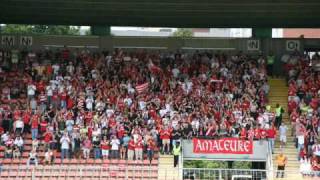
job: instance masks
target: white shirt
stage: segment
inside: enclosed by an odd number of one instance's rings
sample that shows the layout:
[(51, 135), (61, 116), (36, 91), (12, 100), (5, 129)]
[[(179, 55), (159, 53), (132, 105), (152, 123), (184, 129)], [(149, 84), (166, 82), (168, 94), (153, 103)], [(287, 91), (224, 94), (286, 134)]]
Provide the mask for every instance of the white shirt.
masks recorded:
[(30, 84), (30, 86), (29, 84), (27, 88), (28, 92), (28, 95), (33, 95), (31, 96), (35, 95), (36, 86), (32, 84)]
[(120, 141), (117, 139), (112, 139), (110, 145), (111, 143), (111, 150), (118, 150), (119, 149)]
[(93, 104), (94, 100), (90, 98), (87, 98), (86, 101), (86, 108), (88, 109), (92, 109), (93, 108)]
[(61, 145), (61, 149), (69, 149), (69, 144), (70, 140), (69, 137), (63, 136), (60, 140)]
[(23, 128), (24, 126), (24, 122), (21, 120), (17, 120), (15, 123), (16, 128)]
[(106, 111), (108, 119), (109, 118), (114, 114), (114, 110), (112, 109), (107, 109)]
[(298, 136), (297, 135), (298, 143), (299, 144), (304, 144), (304, 136), (302, 135)]
[(23, 146), (24, 143), (22, 138), (18, 139), (17, 137), (14, 142), (14, 145), (16, 145), (20, 147)]
[(47, 96), (53, 96), (53, 90), (52, 85), (51, 87), (50, 85), (46, 87), (46, 92)]
[(285, 125), (281, 125), (279, 128), (280, 137), (281, 136), (286, 136), (287, 128), (287, 126)]
[(54, 72), (54, 74), (58, 74), (60, 67), (58, 64), (54, 64), (52, 67)]
[(8, 141), (9, 137), (10, 136), (6, 133), (2, 135), (1, 138), (2, 142), (4, 142)]
[(172, 69), (172, 73), (175, 79), (176, 78), (177, 78), (180, 72), (181, 71), (177, 68), (173, 68), (175, 69)]

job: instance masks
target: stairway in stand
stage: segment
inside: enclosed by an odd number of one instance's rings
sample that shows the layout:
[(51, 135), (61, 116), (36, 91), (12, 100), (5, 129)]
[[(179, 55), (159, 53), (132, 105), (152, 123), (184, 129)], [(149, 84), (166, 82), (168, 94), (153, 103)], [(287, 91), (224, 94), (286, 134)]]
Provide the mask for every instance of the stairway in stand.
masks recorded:
[[(285, 179), (296, 179), (294, 180), (302, 179), (301, 175), (299, 173), (299, 168), (300, 164), (298, 160), (297, 161), (298, 152), (296, 148), (295, 149), (294, 137), (290, 135), (292, 129), (287, 111), (288, 97), (288, 86), (287, 88), (285, 79), (270, 79), (269, 82), (270, 87), (269, 98), (269, 103), (272, 107), (273, 112), (274, 111), (277, 103), (279, 104), (284, 108), (285, 112), (283, 115), (283, 119), (282, 121), (286, 124), (288, 128), (287, 137), (287, 143), (284, 149), (283, 148), (283, 153), (287, 156), (288, 160), (288, 162), (285, 169), (286, 171), (290, 171), (290, 173), (285, 174)], [(279, 134), (277, 134), (277, 136), (273, 157), (274, 170), (278, 169), (277, 168), (276, 157), (281, 151), (280, 147)]]
[(179, 180), (183, 178), (179, 178), (179, 169), (178, 167), (174, 168), (173, 166), (174, 164), (173, 155), (161, 155), (159, 156), (159, 160), (158, 169), (159, 167), (158, 174), (158, 179), (161, 180)]

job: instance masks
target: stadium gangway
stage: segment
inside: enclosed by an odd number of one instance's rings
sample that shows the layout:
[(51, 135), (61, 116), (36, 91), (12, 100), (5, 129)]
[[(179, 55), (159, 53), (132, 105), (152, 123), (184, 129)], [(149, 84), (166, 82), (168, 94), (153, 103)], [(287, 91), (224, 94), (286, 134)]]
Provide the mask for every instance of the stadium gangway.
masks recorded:
[[(176, 168), (164, 169), (158, 169), (158, 166), (152, 167), (153, 166), (146, 167), (135, 165), (137, 166), (105, 166), (73, 165), (40, 165), (36, 167), (34, 166), (27, 167), (26, 165), (11, 165), (7, 166), (2, 166), (0, 172), (0, 179), (13, 180), (42, 180), (46, 179), (73, 180), (85, 180), (89, 179), (94, 180), (131, 180), (135, 179), (142, 180), (154, 180), (158, 179), (165, 180), (219, 180), (237, 180), (241, 179), (256, 180), (270, 180), (275, 179), (278, 172), (277, 169), (270, 173), (268, 170), (246, 169), (222, 169), (200, 168), (186, 168), (180, 169)], [(316, 177), (320, 174), (320, 172), (310, 172), (303, 175), (298, 172), (283, 171), (285, 177), (295, 175), (295, 177), (303, 178)], [(176, 172), (182, 170), (182, 176)], [(274, 174), (269, 178), (268, 174)], [(161, 177), (160, 173), (164, 173)]]

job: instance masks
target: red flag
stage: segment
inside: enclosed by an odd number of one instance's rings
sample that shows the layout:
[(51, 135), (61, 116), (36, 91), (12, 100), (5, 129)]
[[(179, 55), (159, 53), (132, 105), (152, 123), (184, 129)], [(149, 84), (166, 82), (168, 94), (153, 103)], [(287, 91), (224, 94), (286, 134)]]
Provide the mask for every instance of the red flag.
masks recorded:
[(139, 94), (147, 90), (149, 86), (149, 83), (147, 82), (136, 86), (136, 90)]

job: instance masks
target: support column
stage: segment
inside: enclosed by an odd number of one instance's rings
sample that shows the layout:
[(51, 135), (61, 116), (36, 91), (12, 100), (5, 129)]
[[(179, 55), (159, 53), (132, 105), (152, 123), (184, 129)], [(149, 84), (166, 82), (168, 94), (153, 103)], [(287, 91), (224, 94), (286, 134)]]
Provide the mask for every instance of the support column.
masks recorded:
[(110, 36), (111, 34), (111, 27), (109, 26), (101, 26), (95, 25), (97, 26), (91, 26), (91, 35), (100, 36)]
[(272, 38), (272, 28), (252, 28), (252, 37), (255, 38)]

